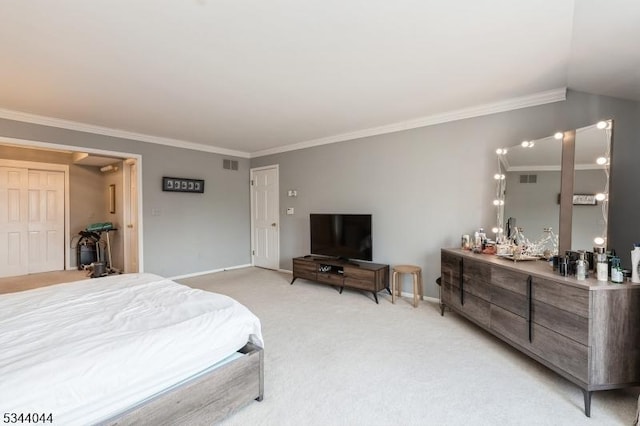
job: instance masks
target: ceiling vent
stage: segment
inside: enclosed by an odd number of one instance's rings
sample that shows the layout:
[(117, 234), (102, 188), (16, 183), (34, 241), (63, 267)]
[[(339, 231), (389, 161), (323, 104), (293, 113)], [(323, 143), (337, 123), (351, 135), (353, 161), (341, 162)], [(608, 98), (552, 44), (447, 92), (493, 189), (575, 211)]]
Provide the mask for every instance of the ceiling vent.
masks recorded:
[(238, 162), (237, 160), (223, 159), (223, 169), (238, 171)]

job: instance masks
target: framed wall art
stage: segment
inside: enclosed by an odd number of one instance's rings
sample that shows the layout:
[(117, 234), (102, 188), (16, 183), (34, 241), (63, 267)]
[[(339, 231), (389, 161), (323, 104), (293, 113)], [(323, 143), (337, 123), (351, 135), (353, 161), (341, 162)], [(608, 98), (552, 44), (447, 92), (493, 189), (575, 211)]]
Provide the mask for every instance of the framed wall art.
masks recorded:
[(181, 192), (200, 193), (204, 193), (204, 180), (196, 179), (183, 178), (167, 177), (163, 177), (162, 184), (162, 190), (170, 192)]

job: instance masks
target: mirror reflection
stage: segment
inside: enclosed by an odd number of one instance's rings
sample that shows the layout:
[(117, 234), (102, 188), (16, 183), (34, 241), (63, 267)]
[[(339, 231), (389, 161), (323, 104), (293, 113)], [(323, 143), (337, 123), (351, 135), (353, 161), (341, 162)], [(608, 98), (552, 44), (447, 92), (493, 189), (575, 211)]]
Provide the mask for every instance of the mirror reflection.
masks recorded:
[[(531, 255), (546, 257), (557, 254), (559, 225), (562, 164), (563, 134), (559, 133), (546, 138), (528, 141), (497, 151), (498, 157), (498, 172), (494, 177), (496, 181), (496, 196), (495, 200), (497, 225), (494, 229), (497, 239), (531, 247)], [(588, 250), (597, 245), (606, 246), (609, 175), (609, 160), (611, 141), (611, 120), (576, 130), (575, 145), (573, 204), (569, 213), (572, 219), (571, 250)]]
[(608, 209), (609, 175), (609, 165), (611, 138), (611, 122), (608, 121), (576, 130), (574, 177), (574, 196), (572, 212), (572, 235), (571, 250), (590, 250), (595, 246), (606, 246)]

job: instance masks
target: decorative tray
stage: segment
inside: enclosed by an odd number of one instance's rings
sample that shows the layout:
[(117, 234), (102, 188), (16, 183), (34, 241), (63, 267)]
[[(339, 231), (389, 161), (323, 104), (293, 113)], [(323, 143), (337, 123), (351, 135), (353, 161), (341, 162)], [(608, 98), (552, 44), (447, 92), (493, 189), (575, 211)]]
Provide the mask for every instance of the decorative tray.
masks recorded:
[(497, 254), (498, 257), (511, 260), (515, 262), (516, 261), (525, 261), (538, 260), (542, 258), (540, 256), (522, 255), (521, 255), (517, 257), (511, 254)]

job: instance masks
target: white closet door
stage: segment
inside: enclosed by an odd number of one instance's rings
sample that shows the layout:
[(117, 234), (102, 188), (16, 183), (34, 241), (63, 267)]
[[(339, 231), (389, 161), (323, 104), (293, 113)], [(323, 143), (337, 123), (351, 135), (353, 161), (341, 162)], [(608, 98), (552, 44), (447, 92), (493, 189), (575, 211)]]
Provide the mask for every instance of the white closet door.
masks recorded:
[(0, 167), (0, 277), (23, 275), (28, 273), (28, 232), (27, 213), (28, 199), (27, 188), (28, 174), (26, 169), (6, 167)]
[(64, 172), (54, 171), (28, 170), (28, 272), (32, 273), (63, 270), (64, 268)]

